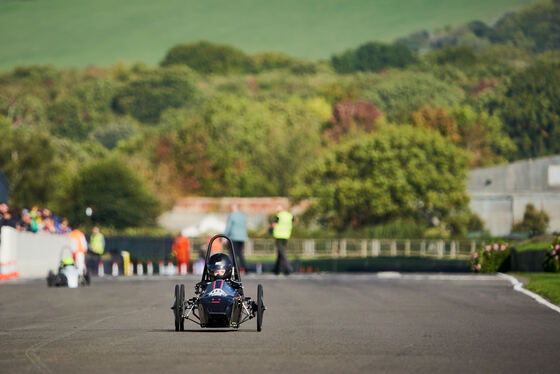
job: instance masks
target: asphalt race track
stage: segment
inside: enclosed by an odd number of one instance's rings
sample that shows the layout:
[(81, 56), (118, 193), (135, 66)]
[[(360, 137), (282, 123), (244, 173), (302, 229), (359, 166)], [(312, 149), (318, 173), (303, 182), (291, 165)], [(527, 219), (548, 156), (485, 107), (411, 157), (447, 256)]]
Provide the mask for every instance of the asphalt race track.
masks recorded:
[(185, 332), (174, 332), (171, 307), (174, 283), (184, 282), (189, 298), (197, 278), (174, 277), (95, 279), (90, 287), (75, 290), (48, 288), (43, 280), (0, 284), (0, 373), (239, 373), (243, 372), (316, 373), (410, 373), (453, 373), (458, 372), (481, 373), (557, 373), (560, 342), (560, 314), (513, 290), (509, 282), (494, 276), (439, 276), (329, 275), (289, 276), (249, 276), (244, 278), (246, 294), (255, 297), (257, 283), (263, 283), (266, 310), (262, 333), (257, 333), (255, 319), (245, 323), (238, 331), (201, 329), (193, 323), (185, 321)]

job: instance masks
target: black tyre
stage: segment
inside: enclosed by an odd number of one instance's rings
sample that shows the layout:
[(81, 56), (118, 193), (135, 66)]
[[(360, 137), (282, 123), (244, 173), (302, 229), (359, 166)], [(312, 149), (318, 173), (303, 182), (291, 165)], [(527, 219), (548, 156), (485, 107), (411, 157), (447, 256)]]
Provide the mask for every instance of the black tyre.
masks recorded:
[(257, 291), (257, 331), (261, 331), (262, 330), (262, 326), (264, 309), (265, 309), (263, 303), (263, 288), (261, 284), (258, 284)]
[(52, 270), (50, 271), (49, 272), (47, 278), (47, 283), (48, 287), (53, 287), (55, 284), (55, 276)]
[(185, 293), (185, 289), (184, 284), (181, 284), (180, 287), (180, 324), (179, 329), (180, 331), (184, 331), (184, 320), (183, 315), (184, 309)]
[(56, 277), (55, 284), (57, 287), (67, 287), (68, 285), (68, 281), (66, 275), (62, 274), (58, 274)]
[(177, 283), (177, 285), (175, 285), (174, 296), (175, 299), (173, 308), (174, 312), (175, 331), (180, 331), (181, 320), (182, 318), (182, 313), (180, 305), (180, 287)]

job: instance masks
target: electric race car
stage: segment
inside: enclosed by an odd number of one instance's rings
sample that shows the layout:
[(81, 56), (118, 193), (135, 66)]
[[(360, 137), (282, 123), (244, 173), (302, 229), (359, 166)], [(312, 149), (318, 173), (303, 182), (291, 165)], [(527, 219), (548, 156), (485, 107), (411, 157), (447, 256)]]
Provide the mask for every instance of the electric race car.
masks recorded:
[(58, 269), (56, 275), (51, 269), (48, 273), (47, 280), (48, 287), (61, 287), (76, 288), (79, 286), (85, 286), (90, 284), (89, 273), (85, 272), (81, 274), (78, 269), (72, 256), (72, 250), (68, 248), (64, 248), (61, 252), (61, 257)]
[[(174, 313), (175, 331), (184, 331), (184, 321), (189, 320), (207, 328), (232, 328), (237, 329), (242, 323), (257, 317), (257, 331), (261, 331), (265, 307), (263, 303), (263, 289), (260, 283), (257, 288), (257, 301), (245, 296), (235, 255), (232, 242), (226, 235), (214, 235), (208, 245), (204, 270), (201, 281), (195, 285), (195, 296), (185, 301), (185, 288), (183, 284), (175, 284), (174, 302), (171, 308)], [(213, 241), (222, 238), (226, 239), (231, 258), (224, 252), (211, 254)]]

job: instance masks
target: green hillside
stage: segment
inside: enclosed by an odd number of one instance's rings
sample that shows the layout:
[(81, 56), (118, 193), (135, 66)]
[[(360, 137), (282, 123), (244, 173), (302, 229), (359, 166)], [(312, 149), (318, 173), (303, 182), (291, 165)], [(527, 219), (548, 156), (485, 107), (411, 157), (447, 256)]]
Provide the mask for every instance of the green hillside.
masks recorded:
[(54, 64), (60, 66), (110, 65), (120, 60), (129, 62), (142, 61), (151, 65), (157, 64), (171, 46), (182, 42), (206, 40), (233, 45), (251, 53), (271, 50), (285, 52), (295, 56), (311, 58), (326, 58), (335, 53), (355, 47), (368, 40), (389, 41), (421, 29), (432, 30), (450, 25), (458, 25), (476, 19), (488, 22), (494, 21), (505, 12), (539, 2), (535, 0), (448, 0), (443, 3), (435, 0), (404, 0), (400, 1), (374, 0), (286, 0), (282, 1), (242, 0), (233, 1), (217, 0), (162, 0), (158, 1), (136, 0), (78, 0), (20, 1), (2, 0), (0, 4), (0, 69), (8, 69), (20, 64)]

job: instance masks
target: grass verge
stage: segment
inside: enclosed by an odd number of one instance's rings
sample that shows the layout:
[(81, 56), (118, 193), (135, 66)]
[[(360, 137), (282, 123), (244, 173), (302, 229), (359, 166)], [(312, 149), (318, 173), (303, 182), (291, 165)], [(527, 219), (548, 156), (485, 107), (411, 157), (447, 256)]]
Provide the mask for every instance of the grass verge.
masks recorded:
[(514, 275), (526, 278), (530, 281), (525, 287), (525, 288), (544, 297), (556, 305), (560, 305), (560, 273), (512, 273)]

